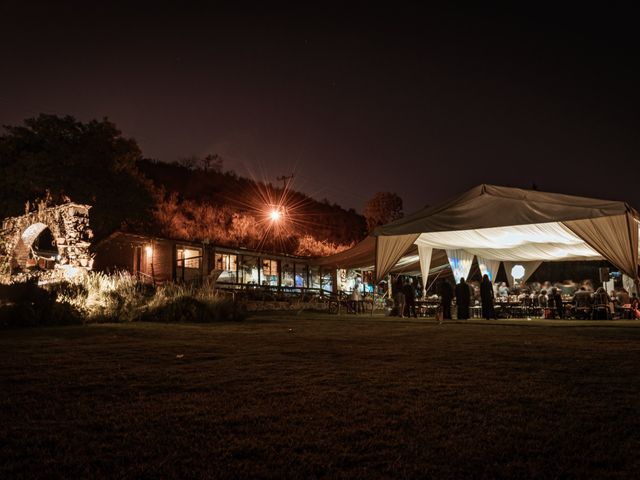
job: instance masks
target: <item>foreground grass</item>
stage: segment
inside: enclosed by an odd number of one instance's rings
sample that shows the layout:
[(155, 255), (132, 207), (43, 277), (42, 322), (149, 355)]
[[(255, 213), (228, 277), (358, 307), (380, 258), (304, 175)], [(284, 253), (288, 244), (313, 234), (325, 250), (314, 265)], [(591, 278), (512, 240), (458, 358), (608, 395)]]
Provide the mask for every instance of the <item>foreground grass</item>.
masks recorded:
[(482, 325), (477, 323), (437, 325), (430, 321), (306, 316), (255, 317), (241, 324), (191, 325), (131, 324), (55, 328), (0, 332), (0, 478), (235, 478), (239, 477), (302, 478), (328, 477), (557, 478), (634, 477), (640, 466), (640, 327), (549, 326), (543, 323)]

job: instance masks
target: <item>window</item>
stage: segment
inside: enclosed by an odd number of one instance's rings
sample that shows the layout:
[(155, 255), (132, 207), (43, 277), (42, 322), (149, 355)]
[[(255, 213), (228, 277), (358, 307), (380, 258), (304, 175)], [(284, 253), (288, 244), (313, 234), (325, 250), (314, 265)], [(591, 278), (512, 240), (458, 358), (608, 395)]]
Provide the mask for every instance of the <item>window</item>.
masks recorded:
[(254, 256), (247, 255), (243, 255), (241, 259), (241, 266), (240, 271), (241, 277), (239, 280), (240, 283), (251, 285), (258, 285), (258, 258)]
[(295, 286), (299, 288), (304, 288), (308, 287), (307, 280), (308, 282), (308, 266), (304, 264), (296, 264), (295, 267), (296, 276), (295, 281)]
[(287, 261), (283, 261), (282, 266), (282, 286), (289, 287), (294, 287), (293, 268), (293, 264)]
[(262, 281), (263, 285), (278, 286), (278, 260), (262, 259)]
[(310, 280), (311, 282), (310, 287), (313, 288), (320, 288), (321, 280), (320, 272), (320, 268), (316, 266), (311, 266), (309, 267), (310, 275)]
[(237, 269), (237, 262), (238, 256), (234, 254), (215, 253), (214, 268), (222, 272), (216, 281), (223, 283), (236, 283), (237, 279), (236, 273)]
[(188, 268), (199, 269), (201, 265), (201, 260), (202, 254), (200, 249), (184, 247), (177, 247), (177, 253), (178, 267), (183, 267)]
[(215, 269), (220, 270), (235, 272), (237, 267), (237, 255), (231, 254), (215, 254)]
[(333, 291), (333, 276), (331, 271), (323, 271), (322, 278), (322, 289), (326, 291)]

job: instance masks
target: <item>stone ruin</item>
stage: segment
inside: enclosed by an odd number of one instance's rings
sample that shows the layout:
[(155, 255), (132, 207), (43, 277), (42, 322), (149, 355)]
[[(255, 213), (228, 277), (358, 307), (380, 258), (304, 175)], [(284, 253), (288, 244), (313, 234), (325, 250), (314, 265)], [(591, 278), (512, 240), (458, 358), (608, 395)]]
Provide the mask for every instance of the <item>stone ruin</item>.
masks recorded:
[[(22, 216), (4, 218), (0, 232), (0, 282), (8, 283), (36, 277), (40, 282), (60, 281), (88, 271), (92, 268), (93, 258), (89, 251), (90, 243), (93, 234), (89, 227), (89, 212), (90, 206), (69, 202), (61, 205), (48, 207), (42, 203), (38, 204), (37, 209)], [(46, 247), (42, 249), (43, 238)]]

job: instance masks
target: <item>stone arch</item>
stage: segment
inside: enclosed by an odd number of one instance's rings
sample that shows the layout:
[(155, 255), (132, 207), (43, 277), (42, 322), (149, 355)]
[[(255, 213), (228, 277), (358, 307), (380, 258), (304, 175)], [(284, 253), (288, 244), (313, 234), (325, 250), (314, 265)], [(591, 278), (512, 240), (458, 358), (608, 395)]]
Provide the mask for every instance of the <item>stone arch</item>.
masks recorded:
[(56, 246), (51, 250), (57, 252), (53, 260), (54, 277), (68, 277), (74, 273), (91, 269), (93, 260), (89, 250), (92, 233), (89, 227), (89, 218), (88, 213), (91, 206), (71, 203), (45, 208), (40, 206), (37, 211), (31, 212), (19, 217), (11, 217), (4, 220), (0, 234), (0, 277), (5, 280), (15, 275), (34, 274), (40, 276), (39, 272), (29, 272), (28, 260), (34, 243), (39, 236), (48, 229)]
[(13, 255), (13, 263), (12, 267), (15, 271), (16, 268), (23, 269), (27, 268), (32, 254), (38, 254), (34, 245), (48, 230), (53, 238), (53, 243), (47, 251), (55, 251), (55, 260), (59, 260), (60, 254), (52, 227), (42, 222), (38, 222), (29, 226), (23, 231), (14, 248)]

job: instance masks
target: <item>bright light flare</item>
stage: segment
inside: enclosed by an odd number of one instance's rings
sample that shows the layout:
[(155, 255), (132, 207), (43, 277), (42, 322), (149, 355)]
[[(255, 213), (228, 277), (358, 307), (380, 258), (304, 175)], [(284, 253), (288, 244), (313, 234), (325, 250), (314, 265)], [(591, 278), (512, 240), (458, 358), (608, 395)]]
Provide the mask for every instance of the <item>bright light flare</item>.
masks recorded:
[(282, 212), (279, 210), (275, 208), (274, 208), (270, 210), (269, 216), (272, 222), (279, 222), (282, 218)]

